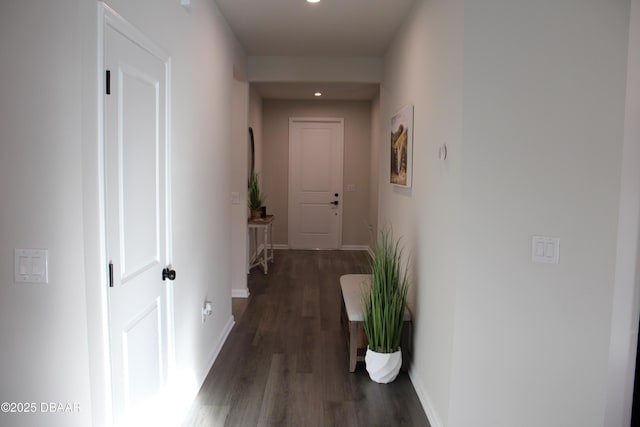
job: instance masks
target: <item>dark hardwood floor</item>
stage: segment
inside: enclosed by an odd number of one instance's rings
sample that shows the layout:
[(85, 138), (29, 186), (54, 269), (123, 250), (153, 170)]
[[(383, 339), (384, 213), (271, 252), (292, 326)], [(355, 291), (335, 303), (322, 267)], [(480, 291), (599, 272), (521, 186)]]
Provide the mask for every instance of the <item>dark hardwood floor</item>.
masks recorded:
[(339, 277), (344, 274), (368, 272), (368, 254), (356, 251), (282, 251), (276, 251), (275, 263), (270, 265), (267, 277), (256, 267), (249, 276), (250, 297), (246, 300), (234, 300), (233, 308), (236, 323), (192, 407), (185, 426), (403, 426), (430, 426), (407, 374), (402, 371), (394, 383), (384, 385), (373, 383), (360, 363), (355, 373), (349, 373), (346, 343), (340, 324), (340, 292)]

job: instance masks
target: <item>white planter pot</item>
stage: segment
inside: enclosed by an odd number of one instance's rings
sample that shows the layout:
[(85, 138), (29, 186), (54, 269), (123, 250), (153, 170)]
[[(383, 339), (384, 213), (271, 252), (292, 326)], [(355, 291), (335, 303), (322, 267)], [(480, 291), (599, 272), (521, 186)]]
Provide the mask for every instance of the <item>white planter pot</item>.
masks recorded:
[(385, 384), (394, 381), (400, 370), (402, 363), (402, 358), (401, 349), (393, 353), (378, 353), (367, 348), (365, 359), (366, 368), (372, 380), (376, 382)]

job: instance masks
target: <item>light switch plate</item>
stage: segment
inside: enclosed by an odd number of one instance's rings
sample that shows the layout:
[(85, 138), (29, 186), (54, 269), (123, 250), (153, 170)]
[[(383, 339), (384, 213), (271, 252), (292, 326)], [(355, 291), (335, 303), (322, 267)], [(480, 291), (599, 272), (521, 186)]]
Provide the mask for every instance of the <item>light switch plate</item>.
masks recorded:
[(559, 245), (560, 239), (555, 237), (543, 236), (532, 236), (532, 262), (537, 263), (544, 263), (559, 264)]
[(238, 192), (231, 192), (231, 203), (235, 205), (238, 204), (240, 204), (240, 193)]
[(48, 283), (48, 251), (43, 249), (14, 249), (14, 279), (15, 283)]

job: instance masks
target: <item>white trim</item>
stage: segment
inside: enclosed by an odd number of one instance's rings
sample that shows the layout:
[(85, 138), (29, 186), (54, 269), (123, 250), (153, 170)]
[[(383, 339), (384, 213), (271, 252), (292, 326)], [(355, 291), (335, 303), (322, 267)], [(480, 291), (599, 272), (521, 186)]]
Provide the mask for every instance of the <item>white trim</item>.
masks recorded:
[(369, 251), (369, 247), (366, 245), (342, 245), (339, 249), (339, 250), (348, 251)]
[(103, 2), (104, 13), (104, 24), (109, 26), (137, 45), (151, 54), (157, 57), (166, 63), (172, 58), (163, 50), (159, 47), (142, 32), (130, 23), (124, 18)]
[(232, 289), (232, 298), (248, 298), (250, 295), (248, 288), (244, 288), (246, 289)]
[(189, 414), (189, 409), (193, 404), (198, 396), (199, 392), (214, 364), (235, 324), (233, 316), (230, 316), (222, 332), (222, 334), (215, 349), (204, 368), (199, 374), (199, 375), (195, 380), (196, 386), (188, 392), (190, 394), (185, 397), (185, 407), (188, 409), (180, 415), (182, 419), (180, 425), (184, 422)]
[(414, 370), (410, 368), (409, 372), (409, 376), (418, 397), (421, 403), (427, 417), (429, 423), (431, 427), (444, 427), (444, 425), (441, 421), (431, 403), (431, 401), (422, 383), (419, 379), (419, 376), (414, 374)]
[[(96, 2), (97, 22), (96, 70), (97, 74), (96, 97), (96, 110), (97, 114), (96, 121), (96, 146), (97, 152), (95, 176), (98, 188), (97, 207), (97, 237), (98, 243), (97, 247), (99, 259), (97, 261), (99, 277), (91, 278), (88, 284), (95, 280), (100, 288), (99, 294), (100, 312), (100, 348), (103, 360), (100, 379), (103, 383), (102, 396), (104, 400), (102, 408), (104, 413), (100, 414), (105, 425), (111, 425), (113, 420), (112, 382), (111, 363), (108, 298), (106, 235), (106, 205), (104, 155), (104, 90), (105, 86), (104, 63), (104, 33), (105, 13), (104, 2)], [(97, 405), (92, 400), (92, 406)], [(94, 414), (93, 421), (97, 421)]]
[[(168, 54), (165, 63), (165, 170), (165, 246), (166, 265), (173, 265), (174, 255), (173, 257), (172, 210), (172, 187), (171, 183), (172, 179), (172, 124), (171, 120), (172, 114), (172, 62), (171, 58)], [(167, 334), (168, 356), (168, 376), (169, 382), (176, 375), (175, 336), (175, 301), (174, 297), (175, 287), (175, 281), (168, 281), (166, 286), (167, 306)]]
[(235, 324), (233, 316), (230, 316), (223, 330), (220, 338), (215, 348), (204, 369), (201, 371), (197, 381), (198, 381), (198, 385), (197, 389), (199, 390), (202, 386), (205, 380), (213, 366), (222, 348), (233, 328)]
[[(337, 250), (350, 251), (364, 251), (368, 252), (373, 257), (373, 253), (370, 247), (366, 245), (343, 245)], [(276, 250), (293, 250), (288, 244), (274, 244), (273, 247)], [(317, 249), (308, 249), (311, 250), (319, 250)], [(331, 248), (326, 250), (332, 250)], [(307, 250), (306, 248), (302, 250)]]

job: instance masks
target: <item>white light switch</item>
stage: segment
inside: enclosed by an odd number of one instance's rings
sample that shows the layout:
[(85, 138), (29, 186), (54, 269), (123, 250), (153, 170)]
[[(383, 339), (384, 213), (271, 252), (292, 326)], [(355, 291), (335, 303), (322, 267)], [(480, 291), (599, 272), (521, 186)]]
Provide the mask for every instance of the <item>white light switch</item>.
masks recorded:
[(238, 192), (231, 192), (231, 203), (235, 205), (236, 204), (240, 204), (240, 193)]
[(27, 276), (29, 273), (29, 258), (26, 256), (19, 255), (21, 256), (18, 256), (18, 265), (19, 275), (22, 276)]
[(40, 249), (14, 249), (14, 281), (17, 283), (48, 283), (48, 251)]
[(559, 264), (559, 243), (560, 239), (555, 237), (541, 236), (532, 236), (532, 262), (537, 263), (546, 263)]
[(544, 257), (544, 244), (540, 242), (536, 242), (535, 246), (534, 253), (536, 257)]

